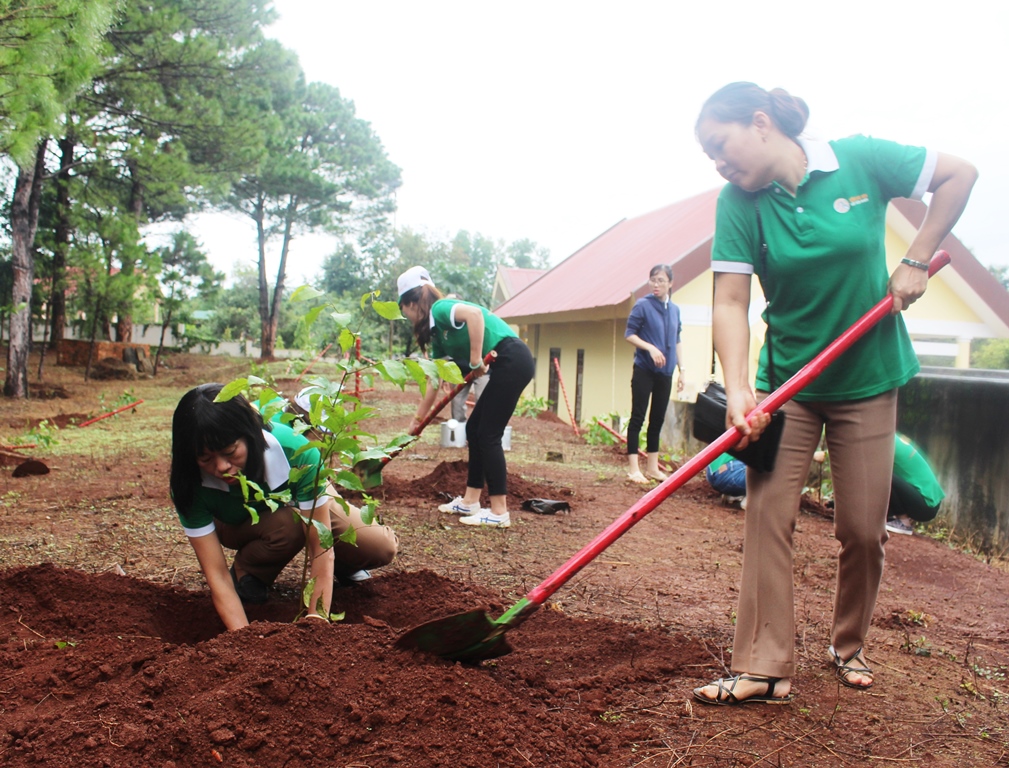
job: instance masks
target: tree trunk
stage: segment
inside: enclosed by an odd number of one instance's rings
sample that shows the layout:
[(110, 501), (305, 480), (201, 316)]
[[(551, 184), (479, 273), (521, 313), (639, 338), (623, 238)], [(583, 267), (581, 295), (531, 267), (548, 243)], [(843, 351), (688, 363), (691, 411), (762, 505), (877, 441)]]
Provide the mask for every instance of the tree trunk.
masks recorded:
[[(131, 159), (128, 164), (132, 181), (128, 206), (128, 210), (135, 220), (139, 229), (143, 207), (143, 188), (138, 179), (137, 163)], [(133, 326), (132, 314), (133, 296), (130, 296), (119, 314), (116, 329), (117, 341), (124, 342), (132, 342)], [(136, 269), (132, 259), (127, 259), (122, 262), (121, 271), (124, 276), (132, 275)]]
[(34, 164), (26, 168), (20, 168), (16, 179), (11, 209), (11, 245), (13, 276), (12, 303), (15, 309), (11, 316), (6, 374), (4, 392), (7, 397), (28, 398), (28, 359), (31, 343), (31, 298), (33, 281), (34, 253), (34, 241), (38, 220), (39, 206), (47, 140), (43, 140), (38, 146)]
[(51, 321), (50, 340), (50, 347), (55, 350), (63, 339), (66, 322), (66, 269), (72, 230), (70, 219), (70, 168), (74, 161), (75, 140), (66, 136), (59, 141), (60, 155), (60, 170), (56, 178), (57, 192), (57, 206), (53, 263), (53, 284), (50, 299), (50, 317)]
[(94, 316), (92, 320), (92, 325), (90, 337), (89, 353), (84, 378), (85, 381), (89, 381), (93, 363), (96, 345), (98, 324), (102, 309), (102, 297), (100, 294), (96, 299)]
[(265, 214), (264, 205), (261, 198), (257, 203), (254, 217), (257, 229), (258, 255), (259, 314), (261, 323), (261, 355), (265, 358), (271, 358), (275, 350), (276, 325), (271, 325), (270, 318), (270, 311), (269, 290), (266, 272), (266, 236), (264, 224)]
[(157, 349), (153, 366), (153, 376), (156, 377), (158, 372), (159, 364), (167, 328), (170, 326), (172, 317), (172, 310), (169, 309), (161, 329), (159, 344)]
[(286, 263), (288, 256), (291, 238), (293, 208), (296, 204), (296, 199), (292, 199), (285, 224), (279, 267), (268, 318), (269, 327), (270, 349), (269, 356), (265, 350), (265, 344), (261, 353), (263, 357), (273, 357), (274, 353), (280, 313), (284, 293), (286, 277)]
[[(37, 378), (40, 383), (43, 378), (43, 370), (48, 346), (46, 338), (49, 326), (51, 307), (51, 303), (46, 303), (46, 311), (43, 324), (43, 338), (40, 347), (40, 358), (37, 373)], [(55, 275), (54, 273), (52, 282), (55, 283)]]

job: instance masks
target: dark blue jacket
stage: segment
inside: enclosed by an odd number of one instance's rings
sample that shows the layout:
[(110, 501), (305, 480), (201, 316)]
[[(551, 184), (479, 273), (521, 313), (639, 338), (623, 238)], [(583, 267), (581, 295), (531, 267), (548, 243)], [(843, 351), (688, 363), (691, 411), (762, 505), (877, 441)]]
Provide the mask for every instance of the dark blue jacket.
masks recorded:
[(643, 297), (636, 302), (628, 318), (625, 336), (635, 335), (660, 349), (666, 357), (666, 364), (661, 370), (655, 366), (649, 353), (639, 348), (635, 350), (634, 364), (650, 372), (657, 372), (670, 376), (677, 364), (676, 351), (676, 344), (680, 341), (681, 327), (679, 308), (670, 301), (665, 303), (650, 294)]

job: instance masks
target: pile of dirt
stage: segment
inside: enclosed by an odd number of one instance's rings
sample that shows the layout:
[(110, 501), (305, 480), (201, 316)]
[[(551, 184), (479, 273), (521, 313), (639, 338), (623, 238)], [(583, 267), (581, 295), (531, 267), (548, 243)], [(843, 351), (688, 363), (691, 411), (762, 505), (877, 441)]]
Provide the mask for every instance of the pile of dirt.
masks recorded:
[(536, 419), (543, 422), (558, 424), (563, 424), (568, 429), (572, 428), (555, 413), (547, 410), (548, 411), (541, 411), (536, 414)]
[[(0, 623), (0, 765), (99, 768), (188, 768), (198, 766), (425, 768), (440, 766), (651, 768), (677, 766), (927, 764), (933, 768), (1005, 764), (1009, 749), (1006, 678), (1009, 673), (1009, 573), (926, 536), (896, 536), (887, 542), (883, 581), (865, 651), (877, 679), (871, 692), (841, 687), (827, 658), (838, 544), (825, 511), (805, 504), (794, 528), (795, 651), (794, 702), (788, 706), (707, 707), (692, 700), (690, 689), (727, 673), (738, 596), (745, 511), (724, 501), (701, 477), (694, 478), (564, 583), (528, 621), (507, 633), (515, 652), (472, 667), (397, 649), (394, 642), (409, 626), (480, 607), (496, 618), (593, 540), (649, 489), (626, 481), (623, 452), (584, 443), (566, 424), (515, 416), (512, 452), (508, 454), (511, 528), (486, 530), (467, 526), (435, 510), (439, 492), (460, 493), (465, 483), (465, 452), (440, 446), (434, 433), (383, 469), (382, 514), (400, 537), (397, 560), (354, 588), (336, 590), (333, 610), (346, 612), (342, 623), (293, 622), (299, 602), (300, 562), (285, 568), (265, 605), (249, 608), (250, 627), (226, 634), (167, 494), (167, 462), (135, 448), (98, 454), (65, 441), (51, 474), (14, 480), (0, 472)], [(137, 397), (172, 403), (195, 382), (228, 380), (247, 371), (244, 362), (180, 355), (192, 369), (137, 382)], [(367, 396), (375, 434), (385, 439), (405, 431), (419, 393), (381, 385)], [(570, 499), (576, 514), (544, 516), (520, 511), (523, 496)], [(43, 417), (48, 405), (33, 401), (6, 409), (2, 421)], [(101, 384), (67, 402), (67, 412), (94, 408)], [(172, 409), (164, 407), (150, 429), (167, 430)], [(564, 462), (544, 462), (546, 452), (564, 453)]]
[[(387, 502), (410, 497), (435, 500), (443, 502), (463, 493), (467, 485), (468, 462), (464, 460), (442, 461), (428, 475), (409, 481), (399, 481), (389, 478), (383, 478), (384, 500)], [(566, 499), (574, 495), (570, 487), (554, 483), (529, 481), (514, 472), (507, 472), (508, 502), (510, 508), (519, 508), (524, 500), (536, 498)], [(489, 504), (489, 498), (485, 488), (480, 501), (485, 505)]]
[(65, 387), (61, 385), (48, 384), (43, 382), (29, 382), (29, 397), (33, 399), (49, 400), (50, 399), (69, 399), (72, 395), (70, 391)]
[(31, 430), (37, 428), (43, 421), (47, 422), (50, 426), (60, 429), (83, 422), (91, 418), (91, 415), (86, 413), (61, 413), (56, 415), (42, 418), (26, 418), (22, 420), (16, 420), (9, 422), (11, 427), (17, 429)]
[(0, 737), (4, 765), (150, 766), (258, 766), (378, 765), (470, 767), (531, 765), (564, 768), (605, 765), (613, 750), (650, 737), (650, 728), (627, 715), (646, 700), (662, 701), (666, 679), (707, 658), (703, 646), (683, 638), (599, 620), (585, 622), (546, 610), (514, 632), (513, 644), (534, 654), (516, 653), (481, 668), (454, 664), (393, 646), (400, 629), (439, 615), (484, 606), (500, 612), (492, 595), (422, 572), (379, 577), (336, 596), (348, 618), (332, 626), (313, 621), (290, 624), (264, 606), (257, 621), (242, 631), (224, 633), (208, 596), (110, 574), (97, 576), (46, 566), (5, 572), (0, 580), (0, 634), (5, 640), (0, 656), (7, 682), (0, 691), (5, 731)]

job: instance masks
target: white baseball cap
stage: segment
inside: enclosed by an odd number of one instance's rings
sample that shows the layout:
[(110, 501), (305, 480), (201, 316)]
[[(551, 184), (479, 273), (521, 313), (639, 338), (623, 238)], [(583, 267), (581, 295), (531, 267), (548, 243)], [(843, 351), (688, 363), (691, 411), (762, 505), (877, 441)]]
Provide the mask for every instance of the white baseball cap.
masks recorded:
[(398, 292), (400, 299), (407, 292), (424, 284), (429, 284), (433, 287), (436, 287), (427, 269), (421, 266), (413, 266), (398, 277), (397, 284)]

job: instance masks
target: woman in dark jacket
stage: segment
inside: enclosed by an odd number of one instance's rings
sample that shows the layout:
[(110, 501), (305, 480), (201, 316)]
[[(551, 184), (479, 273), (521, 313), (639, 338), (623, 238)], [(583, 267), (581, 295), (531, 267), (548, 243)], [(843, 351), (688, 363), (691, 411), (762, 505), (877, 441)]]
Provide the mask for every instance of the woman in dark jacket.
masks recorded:
[[(637, 301), (629, 316), (624, 338), (636, 348), (631, 384), (632, 396), (632, 408), (627, 435), (628, 477), (632, 482), (647, 483), (648, 479), (665, 480), (666, 476), (658, 467), (660, 435), (672, 389), (672, 376), (674, 368), (679, 368), (678, 391), (683, 389), (683, 367), (679, 363), (682, 353), (680, 338), (681, 325), (678, 307), (670, 301), (673, 285), (672, 270), (668, 265), (660, 264), (653, 267), (649, 273), (650, 293)], [(639, 436), (650, 399), (651, 403), (646, 439), (647, 463), (643, 473), (639, 465)]]

